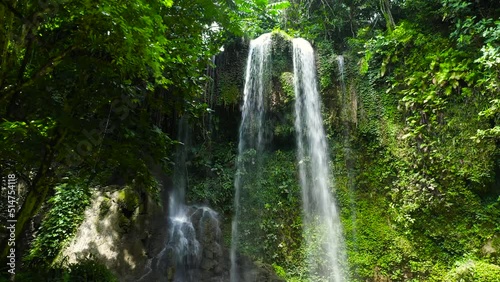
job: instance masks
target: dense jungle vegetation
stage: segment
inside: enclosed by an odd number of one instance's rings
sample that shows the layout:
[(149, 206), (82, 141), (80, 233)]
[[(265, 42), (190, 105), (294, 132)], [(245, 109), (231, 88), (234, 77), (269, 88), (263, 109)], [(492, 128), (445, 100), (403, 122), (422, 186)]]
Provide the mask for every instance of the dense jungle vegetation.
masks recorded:
[[(28, 270), (40, 268), (44, 276), (67, 281), (85, 276), (86, 281), (113, 281), (112, 274), (92, 259), (69, 265), (53, 261), (83, 219), (83, 211), (90, 201), (89, 188), (113, 184), (128, 185), (141, 194), (157, 195), (159, 187), (151, 168), (159, 164), (167, 173), (173, 169), (178, 119), (187, 115), (194, 131), (190, 151), (188, 201), (210, 205), (224, 217), (226, 240), (230, 240), (237, 139), (245, 59), (249, 40), (269, 31), (308, 39), (316, 49), (319, 86), (332, 160), (331, 169), (336, 181), (332, 189), (341, 210), (349, 264), (349, 281), (500, 281), (500, 4), (495, 0), (303, 0), (278, 1), (258, 0), (200, 0), (120, 1), (60, 0), (30, 1), (0, 0), (0, 175), (15, 174), (24, 188), (20, 190), (15, 237), (20, 241), (29, 236), (31, 221), (41, 214), (44, 218), (36, 237), (28, 246), (17, 245), (18, 269), (24, 264), (26, 273), (17, 275), (15, 281), (33, 281)], [(274, 75), (280, 87), (269, 122), (273, 124), (273, 148), (266, 154), (259, 185), (265, 188), (258, 221), (249, 223), (267, 239), (251, 244), (243, 252), (253, 259), (273, 265), (275, 272), (290, 281), (304, 281), (305, 274), (303, 238), (293, 132), (293, 88), (289, 72)], [(2, 275), (7, 275), (4, 261), (10, 249), (7, 236), (2, 236), (1, 249)], [(2, 188), (2, 223), (7, 220), (7, 192)], [(345, 69), (339, 69), (339, 57), (345, 62)]]

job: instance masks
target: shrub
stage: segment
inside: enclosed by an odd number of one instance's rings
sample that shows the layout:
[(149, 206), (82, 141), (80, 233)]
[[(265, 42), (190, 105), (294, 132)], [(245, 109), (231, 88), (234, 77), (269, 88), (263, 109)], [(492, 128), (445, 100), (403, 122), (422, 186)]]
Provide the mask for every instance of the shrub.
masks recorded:
[(457, 263), (455, 267), (449, 272), (445, 275), (444, 281), (454, 282), (459, 281), (463, 282), (474, 281), (480, 281), (487, 282), (500, 281), (500, 266), (480, 261), (468, 260), (466, 261)]

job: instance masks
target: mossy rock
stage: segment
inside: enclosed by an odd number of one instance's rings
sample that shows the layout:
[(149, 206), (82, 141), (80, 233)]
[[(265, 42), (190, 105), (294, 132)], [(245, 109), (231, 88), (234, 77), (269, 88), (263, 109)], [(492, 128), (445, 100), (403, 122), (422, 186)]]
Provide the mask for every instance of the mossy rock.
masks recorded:
[(497, 254), (500, 249), (500, 234), (498, 234), (496, 235), (492, 238), (492, 247)]
[[(248, 53), (248, 43), (236, 42), (225, 47), (224, 52), (217, 57), (217, 76), (215, 90), (217, 94), (217, 104), (223, 104), (224, 106), (237, 105), (240, 101), (241, 96), (243, 92), (244, 82), (244, 74)], [(292, 49), (293, 51), (292, 41), (292, 37), (282, 31), (274, 31), (272, 34), (272, 75), (272, 80), (279, 81), (280, 77), (283, 72), (293, 72)]]
[(140, 198), (137, 192), (132, 189), (132, 188), (128, 186), (118, 192), (117, 201), (117, 203), (120, 208), (122, 212), (127, 218), (131, 218), (134, 213), (136, 210), (140, 205)]
[(293, 52), (292, 37), (281, 31), (276, 31), (272, 33), (272, 76), (278, 78), (280, 77), (283, 72), (293, 72)]
[(225, 107), (238, 105), (244, 84), (244, 74), (246, 61), (248, 54), (248, 44), (240, 41), (236, 41), (224, 46), (224, 51), (216, 57), (216, 73), (214, 82), (215, 100), (213, 102), (217, 105), (224, 105)]
[(500, 263), (500, 251), (499, 253), (500, 247), (500, 237), (499, 235), (495, 235), (487, 241), (485, 245), (481, 248), (482, 258), (496, 264)]
[(131, 220), (126, 216), (122, 213), (119, 213), (118, 216), (118, 225), (121, 229), (121, 232), (119, 233), (126, 233), (130, 230), (131, 224)]
[(237, 104), (239, 100), (240, 94), (240, 90), (236, 82), (237, 80), (235, 76), (239, 73), (231, 72), (225, 72), (221, 73), (220, 82), (220, 98), (224, 105), (230, 105)]

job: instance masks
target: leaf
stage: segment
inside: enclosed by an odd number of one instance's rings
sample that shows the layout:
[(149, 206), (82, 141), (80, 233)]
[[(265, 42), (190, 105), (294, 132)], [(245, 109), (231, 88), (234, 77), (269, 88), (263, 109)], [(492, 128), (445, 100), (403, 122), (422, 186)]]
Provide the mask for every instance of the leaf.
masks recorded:
[(277, 2), (268, 4), (266, 8), (268, 9), (279, 10), (283, 10), (290, 7), (291, 5), (289, 1), (281, 1)]
[(452, 86), (447, 86), (445, 89), (445, 94), (449, 96), (450, 94), (451, 96), (452, 90)]

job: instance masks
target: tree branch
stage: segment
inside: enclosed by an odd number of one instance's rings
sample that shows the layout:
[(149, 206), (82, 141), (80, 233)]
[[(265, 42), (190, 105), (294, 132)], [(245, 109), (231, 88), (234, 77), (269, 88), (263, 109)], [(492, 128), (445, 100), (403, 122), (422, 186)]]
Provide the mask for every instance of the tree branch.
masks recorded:
[(30, 22), (18, 11), (9, 3), (6, 3), (8, 2), (4, 0), (0, 0), (0, 4), (4, 5), (5, 7), (17, 17), (23, 21), (23, 22), (28, 23)]
[(60, 54), (49, 59), (47, 63), (40, 68), (29, 80), (23, 82), (21, 81), (15, 86), (8, 88), (2, 98), (5, 101), (10, 99), (9, 105), (7, 109), (7, 116), (10, 116), (14, 109), (15, 103), (19, 96), (21, 90), (26, 87), (32, 85), (36, 79), (42, 77), (53, 70), (62, 60), (65, 56), (76, 48), (76, 46), (72, 46), (67, 48)]

